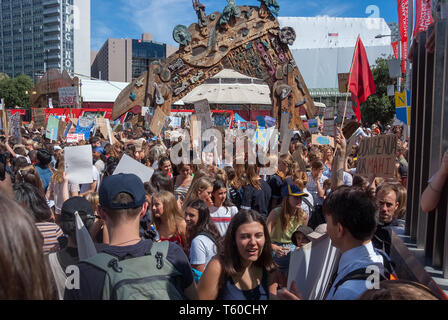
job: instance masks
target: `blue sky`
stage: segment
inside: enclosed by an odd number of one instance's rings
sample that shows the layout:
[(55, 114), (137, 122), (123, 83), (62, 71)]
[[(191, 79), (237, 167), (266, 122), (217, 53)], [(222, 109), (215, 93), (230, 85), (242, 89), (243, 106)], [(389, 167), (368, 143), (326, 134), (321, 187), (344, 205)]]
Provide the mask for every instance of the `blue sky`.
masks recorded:
[[(177, 45), (172, 38), (172, 31), (176, 25), (181, 24), (188, 26), (198, 20), (193, 9), (191, 0), (91, 0), (91, 29), (92, 39), (91, 46), (92, 50), (99, 50), (107, 38), (128, 38), (139, 39), (143, 32), (154, 34), (154, 41)], [(334, 17), (382, 17), (388, 22), (398, 22), (397, 5), (396, 0), (277, 0), (280, 6), (279, 16), (296, 16), (307, 17), (328, 15)], [(227, 4), (227, 0), (200, 0), (206, 7), (207, 14), (217, 11), (221, 12)], [(235, 0), (237, 5), (254, 5), (258, 6), (260, 2), (256, 0)]]

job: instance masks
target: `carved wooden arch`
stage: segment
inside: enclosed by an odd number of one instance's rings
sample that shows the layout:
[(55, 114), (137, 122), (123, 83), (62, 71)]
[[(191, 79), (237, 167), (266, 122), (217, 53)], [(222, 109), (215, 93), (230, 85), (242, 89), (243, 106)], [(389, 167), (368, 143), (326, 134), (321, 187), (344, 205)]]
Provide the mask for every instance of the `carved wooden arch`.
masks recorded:
[(217, 12), (206, 16), (202, 5), (196, 0), (195, 9), (198, 15), (198, 23), (193, 23), (188, 29), (184, 26), (177, 26), (173, 33), (175, 40), (181, 44), (179, 50), (163, 61), (153, 62), (147, 72), (134, 81), (120, 93), (114, 104), (112, 118), (116, 119), (136, 105), (149, 106), (162, 109), (166, 115), (170, 114), (172, 103), (181, 99), (195, 88), (224, 69), (232, 69), (248, 76), (262, 79), (270, 86), (273, 107), (272, 116), (280, 121), (282, 112), (290, 113), (290, 129), (305, 129), (299, 114), (299, 107), (304, 105), (309, 119), (314, 116), (314, 103), (289, 49), (288, 42), (292, 44), (295, 39), (295, 31), (291, 28), (280, 29), (278, 21), (268, 7), (277, 5), (275, 0), (261, 0), (261, 6), (234, 6), (234, 0), (230, 0), (223, 13)]

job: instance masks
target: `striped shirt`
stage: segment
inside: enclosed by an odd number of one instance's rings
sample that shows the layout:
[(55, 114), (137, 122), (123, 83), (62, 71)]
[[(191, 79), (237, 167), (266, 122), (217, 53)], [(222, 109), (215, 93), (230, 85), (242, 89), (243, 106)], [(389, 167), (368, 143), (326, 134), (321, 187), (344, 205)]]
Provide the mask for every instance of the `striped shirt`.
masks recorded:
[(59, 249), (59, 243), (57, 239), (64, 234), (63, 233), (63, 232), (57, 224), (49, 222), (40, 222), (42, 223), (37, 223), (35, 224), (38, 229), (41, 233), (44, 239), (44, 245), (43, 247), (44, 253), (48, 253)]
[(238, 214), (238, 208), (234, 206), (230, 207), (220, 207), (218, 208), (214, 206), (210, 206), (210, 215), (218, 230), (221, 236), (224, 237), (226, 233), (228, 227), (234, 215)]

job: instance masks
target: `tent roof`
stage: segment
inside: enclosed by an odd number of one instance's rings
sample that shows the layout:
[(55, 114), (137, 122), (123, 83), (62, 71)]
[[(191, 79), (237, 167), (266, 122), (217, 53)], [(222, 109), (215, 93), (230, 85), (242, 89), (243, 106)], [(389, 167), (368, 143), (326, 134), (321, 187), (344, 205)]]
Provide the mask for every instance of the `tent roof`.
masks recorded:
[(114, 102), (122, 90), (127, 87), (130, 83), (122, 82), (114, 82), (101, 80), (97, 80), (81, 79), (82, 86), (81, 87), (81, 91), (84, 102)]

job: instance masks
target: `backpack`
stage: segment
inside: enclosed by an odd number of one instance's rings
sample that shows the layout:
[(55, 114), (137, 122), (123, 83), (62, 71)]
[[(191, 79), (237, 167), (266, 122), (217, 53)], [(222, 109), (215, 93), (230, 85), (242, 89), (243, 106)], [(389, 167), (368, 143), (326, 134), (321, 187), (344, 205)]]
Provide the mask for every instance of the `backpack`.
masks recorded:
[(103, 300), (184, 300), (185, 298), (181, 289), (182, 275), (167, 259), (169, 244), (168, 240), (161, 242), (153, 242), (151, 249), (145, 256), (123, 260), (119, 261), (117, 257), (104, 253), (100, 253), (89, 259), (84, 261), (106, 272), (105, 283), (103, 290)]
[[(383, 257), (384, 270), (384, 274), (380, 274), (380, 281), (389, 280), (396, 280), (398, 279), (396, 275), (395, 268), (395, 264), (386, 253), (381, 250), (374, 249), (379, 254)], [(368, 272), (367, 273), (367, 268), (361, 268), (353, 271), (349, 273), (343, 278), (337, 282), (334, 286), (335, 287), (334, 294), (340, 286), (347, 281), (352, 280), (366, 280), (373, 274)]]
[(323, 214), (322, 206), (318, 205), (312, 206), (310, 202), (302, 196), (302, 200), (307, 204), (310, 209), (310, 216), (311, 216), (308, 222), (308, 226), (312, 228), (314, 230), (318, 225), (326, 223), (325, 218)]

